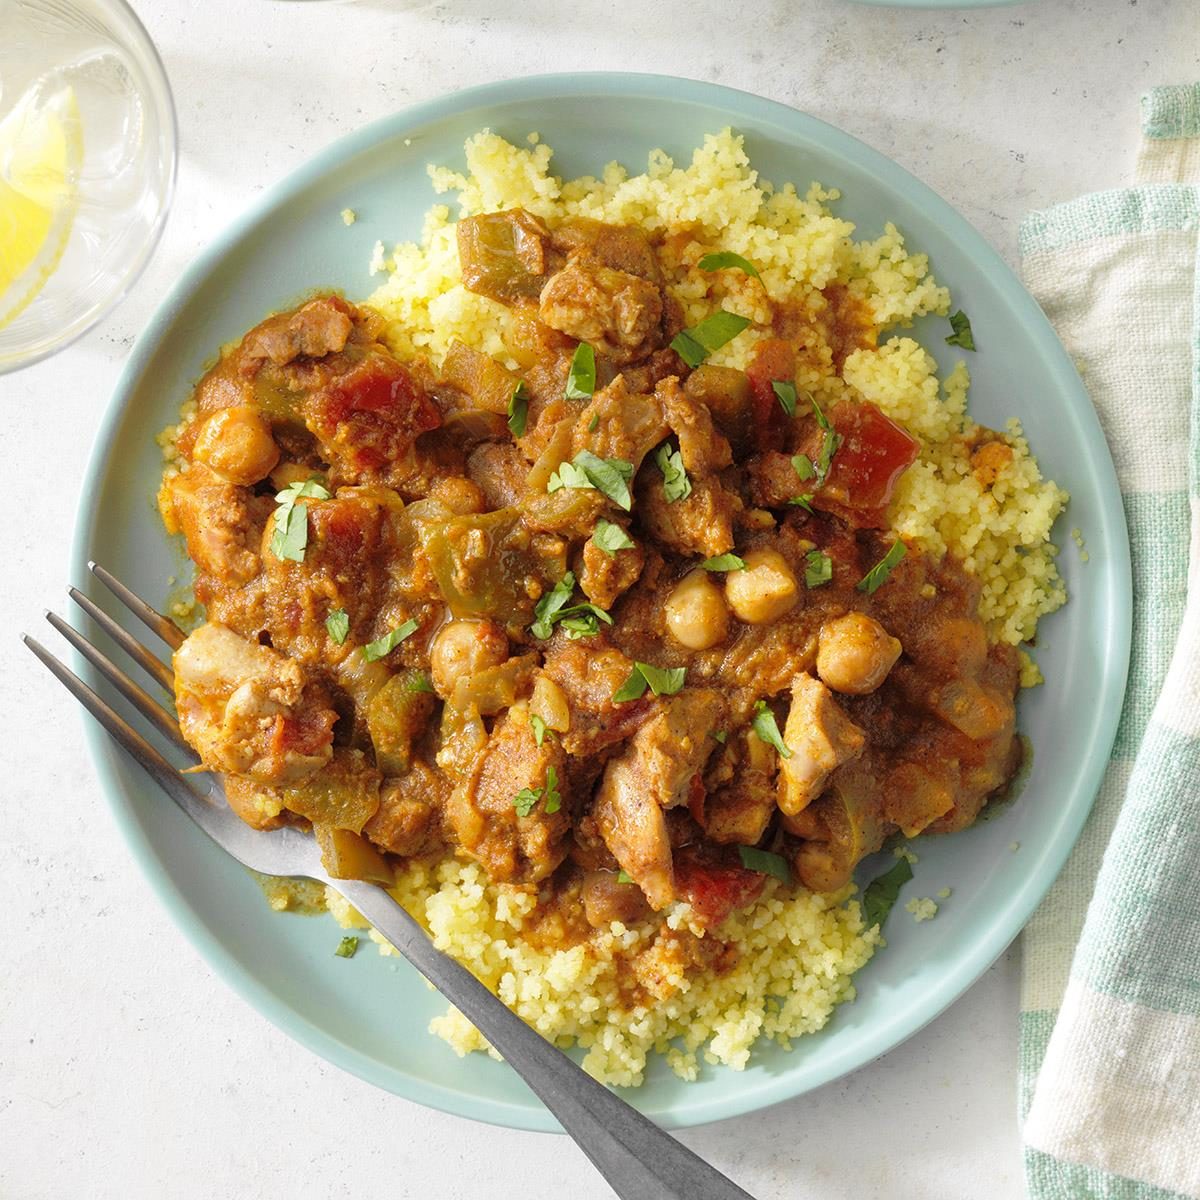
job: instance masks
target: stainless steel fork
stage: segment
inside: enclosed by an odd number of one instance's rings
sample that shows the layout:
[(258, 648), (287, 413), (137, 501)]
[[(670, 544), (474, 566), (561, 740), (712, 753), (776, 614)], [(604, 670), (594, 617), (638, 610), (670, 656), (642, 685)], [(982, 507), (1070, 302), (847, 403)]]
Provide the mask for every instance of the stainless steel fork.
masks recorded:
[[(195, 823), (240, 863), (263, 874), (306, 877), (330, 885), (345, 897), (400, 953), (475, 1024), (491, 1044), (534, 1091), (623, 1200), (748, 1200), (752, 1197), (590, 1076), (516, 1016), (464, 967), (434, 947), (418, 923), (382, 888), (366, 882), (333, 879), (324, 871), (314, 838), (289, 826), (269, 833), (252, 830), (229, 809), (218, 777), (204, 774), (187, 777), (90, 687), (34, 639), (25, 634), (24, 643)], [(47, 619), (192, 765), (198, 761), (171, 714), (109, 658), (58, 615), (48, 611)], [(171, 690), (172, 669), (74, 586), (69, 597), (155, 682)], [(104, 568), (90, 562), (95, 577), (173, 651), (184, 637), (174, 624), (135, 595)], [(191, 786), (192, 779), (208, 783), (202, 792)]]

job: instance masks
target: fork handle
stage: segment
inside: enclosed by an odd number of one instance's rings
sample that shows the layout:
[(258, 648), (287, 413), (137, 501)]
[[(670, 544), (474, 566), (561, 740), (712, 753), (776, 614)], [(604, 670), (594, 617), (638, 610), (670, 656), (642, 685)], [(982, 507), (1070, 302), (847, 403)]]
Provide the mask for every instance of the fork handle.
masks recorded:
[(525, 1023), (457, 961), (435, 948), (425, 931), (388, 893), (374, 884), (332, 879), (331, 883), (390, 943), (476, 1026), (503, 1058), (525, 1081), (594, 1164), (621, 1200), (754, 1200), (750, 1195), (608, 1089), (594, 1080), (573, 1061)]

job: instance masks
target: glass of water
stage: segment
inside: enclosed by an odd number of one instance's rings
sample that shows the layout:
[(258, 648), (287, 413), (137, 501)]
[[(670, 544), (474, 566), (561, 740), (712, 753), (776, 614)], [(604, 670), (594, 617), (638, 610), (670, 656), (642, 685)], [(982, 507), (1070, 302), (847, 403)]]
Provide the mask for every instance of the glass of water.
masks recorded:
[(176, 124), (170, 89), (162, 64), (144, 28), (124, 0), (0, 0), (0, 374), (34, 362), (64, 347), (92, 327), (121, 299), (145, 266), (160, 236), (174, 187), (176, 164)]

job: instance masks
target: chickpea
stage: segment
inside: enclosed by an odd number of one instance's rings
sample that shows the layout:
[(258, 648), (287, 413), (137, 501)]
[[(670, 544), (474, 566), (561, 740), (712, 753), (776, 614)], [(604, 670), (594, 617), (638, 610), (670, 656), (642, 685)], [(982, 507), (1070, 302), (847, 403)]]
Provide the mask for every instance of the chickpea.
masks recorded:
[(504, 630), (494, 622), (483, 620), (454, 620), (442, 626), (433, 641), (430, 658), (431, 677), (436, 691), (445, 699), (453, 693), (455, 685), (460, 677), (467, 677), (489, 667), (504, 663), (509, 658), (509, 643)]
[(864, 695), (874, 691), (881, 685), (900, 655), (903, 646), (877, 621), (863, 613), (853, 612), (825, 623), (819, 633), (817, 671), (821, 679), (832, 689), (846, 694)]
[(270, 426), (255, 405), (239, 405), (214, 411), (204, 419), (194, 442), (193, 459), (207, 465), (230, 483), (249, 487), (268, 475), (279, 460), (279, 449), (273, 439)]
[(749, 624), (768, 624), (788, 612), (798, 603), (799, 593), (797, 580), (788, 563), (778, 551), (763, 548), (751, 551), (744, 556), (746, 566), (745, 570), (730, 572), (726, 577), (725, 592), (730, 608), (739, 619)]
[(705, 571), (697, 570), (688, 574), (672, 591), (665, 603), (666, 623), (671, 636), (682, 645), (693, 650), (705, 650), (725, 639), (728, 626), (728, 615), (724, 599), (719, 588)]

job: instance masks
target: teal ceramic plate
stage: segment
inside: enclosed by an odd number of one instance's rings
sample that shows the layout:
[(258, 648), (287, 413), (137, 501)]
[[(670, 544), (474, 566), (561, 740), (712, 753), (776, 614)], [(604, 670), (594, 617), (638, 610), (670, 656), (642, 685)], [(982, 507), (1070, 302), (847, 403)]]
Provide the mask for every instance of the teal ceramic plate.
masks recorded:
[[(1091, 559), (1084, 567), (1069, 539), (1061, 560), (1073, 601), (1044, 625), (1039, 658), (1049, 682), (1022, 701), (1021, 722), (1037, 751), (1020, 800), (965, 834), (922, 842), (917, 877), (904, 897), (954, 889), (936, 920), (917, 925), (899, 908), (888, 928), (888, 945), (858, 978), (858, 1000), (840, 1009), (827, 1029), (786, 1052), (772, 1045), (757, 1051), (745, 1072), (706, 1068), (699, 1082), (683, 1085), (660, 1063), (630, 1099), (665, 1125), (692, 1125), (740, 1114), (810, 1091), (884, 1054), (933, 1018), (975, 981), (1021, 929), (1059, 871), (1087, 815), (1113, 739), (1124, 687), (1130, 636), (1130, 577), (1126, 529), (1111, 460), (1089, 400), (1072, 365), (1037, 306), (996, 253), (942, 199), (879, 153), (809, 116), (750, 95), (707, 84), (654, 76), (596, 74), (529, 78), (475, 89), (408, 109), (337, 142), (257, 202), (190, 267), (139, 338), (107, 411), (85, 483), (73, 550), (73, 581), (96, 594), (84, 567), (94, 557), (148, 598), (161, 598), (183, 561), (162, 533), (153, 502), (161, 462), (155, 440), (219, 346), (314, 286), (331, 285), (361, 298), (373, 288), (366, 268), (375, 241), (415, 237), (432, 198), (425, 170), (427, 162), (462, 164), (463, 140), (486, 125), (516, 141), (535, 129), (554, 149), (559, 173), (596, 172), (615, 157), (640, 170), (653, 146), (686, 157), (706, 132), (732, 125), (744, 134), (752, 163), (771, 180), (820, 181), (844, 190), (836, 209), (872, 237), (891, 219), (924, 252), (973, 322), (980, 352), (971, 357), (974, 415), (994, 427), (1019, 415), (1047, 473), (1072, 491), (1071, 511), (1059, 525), (1085, 530)], [(461, 1061), (425, 1028), (442, 1003), (405, 964), (363, 952), (350, 962), (333, 956), (340, 934), (331, 919), (281, 916), (269, 910), (255, 883), (193, 828), (94, 727), (86, 732), (103, 787), (135, 857), (184, 931), (232, 986), (282, 1029), (332, 1062), (402, 1096), (464, 1116), (530, 1129), (555, 1129), (551, 1118), (506, 1066), (479, 1055)], [(953, 361), (940, 320), (917, 332), (948, 366)], [(347, 206), (359, 214), (350, 228), (338, 216)]]

